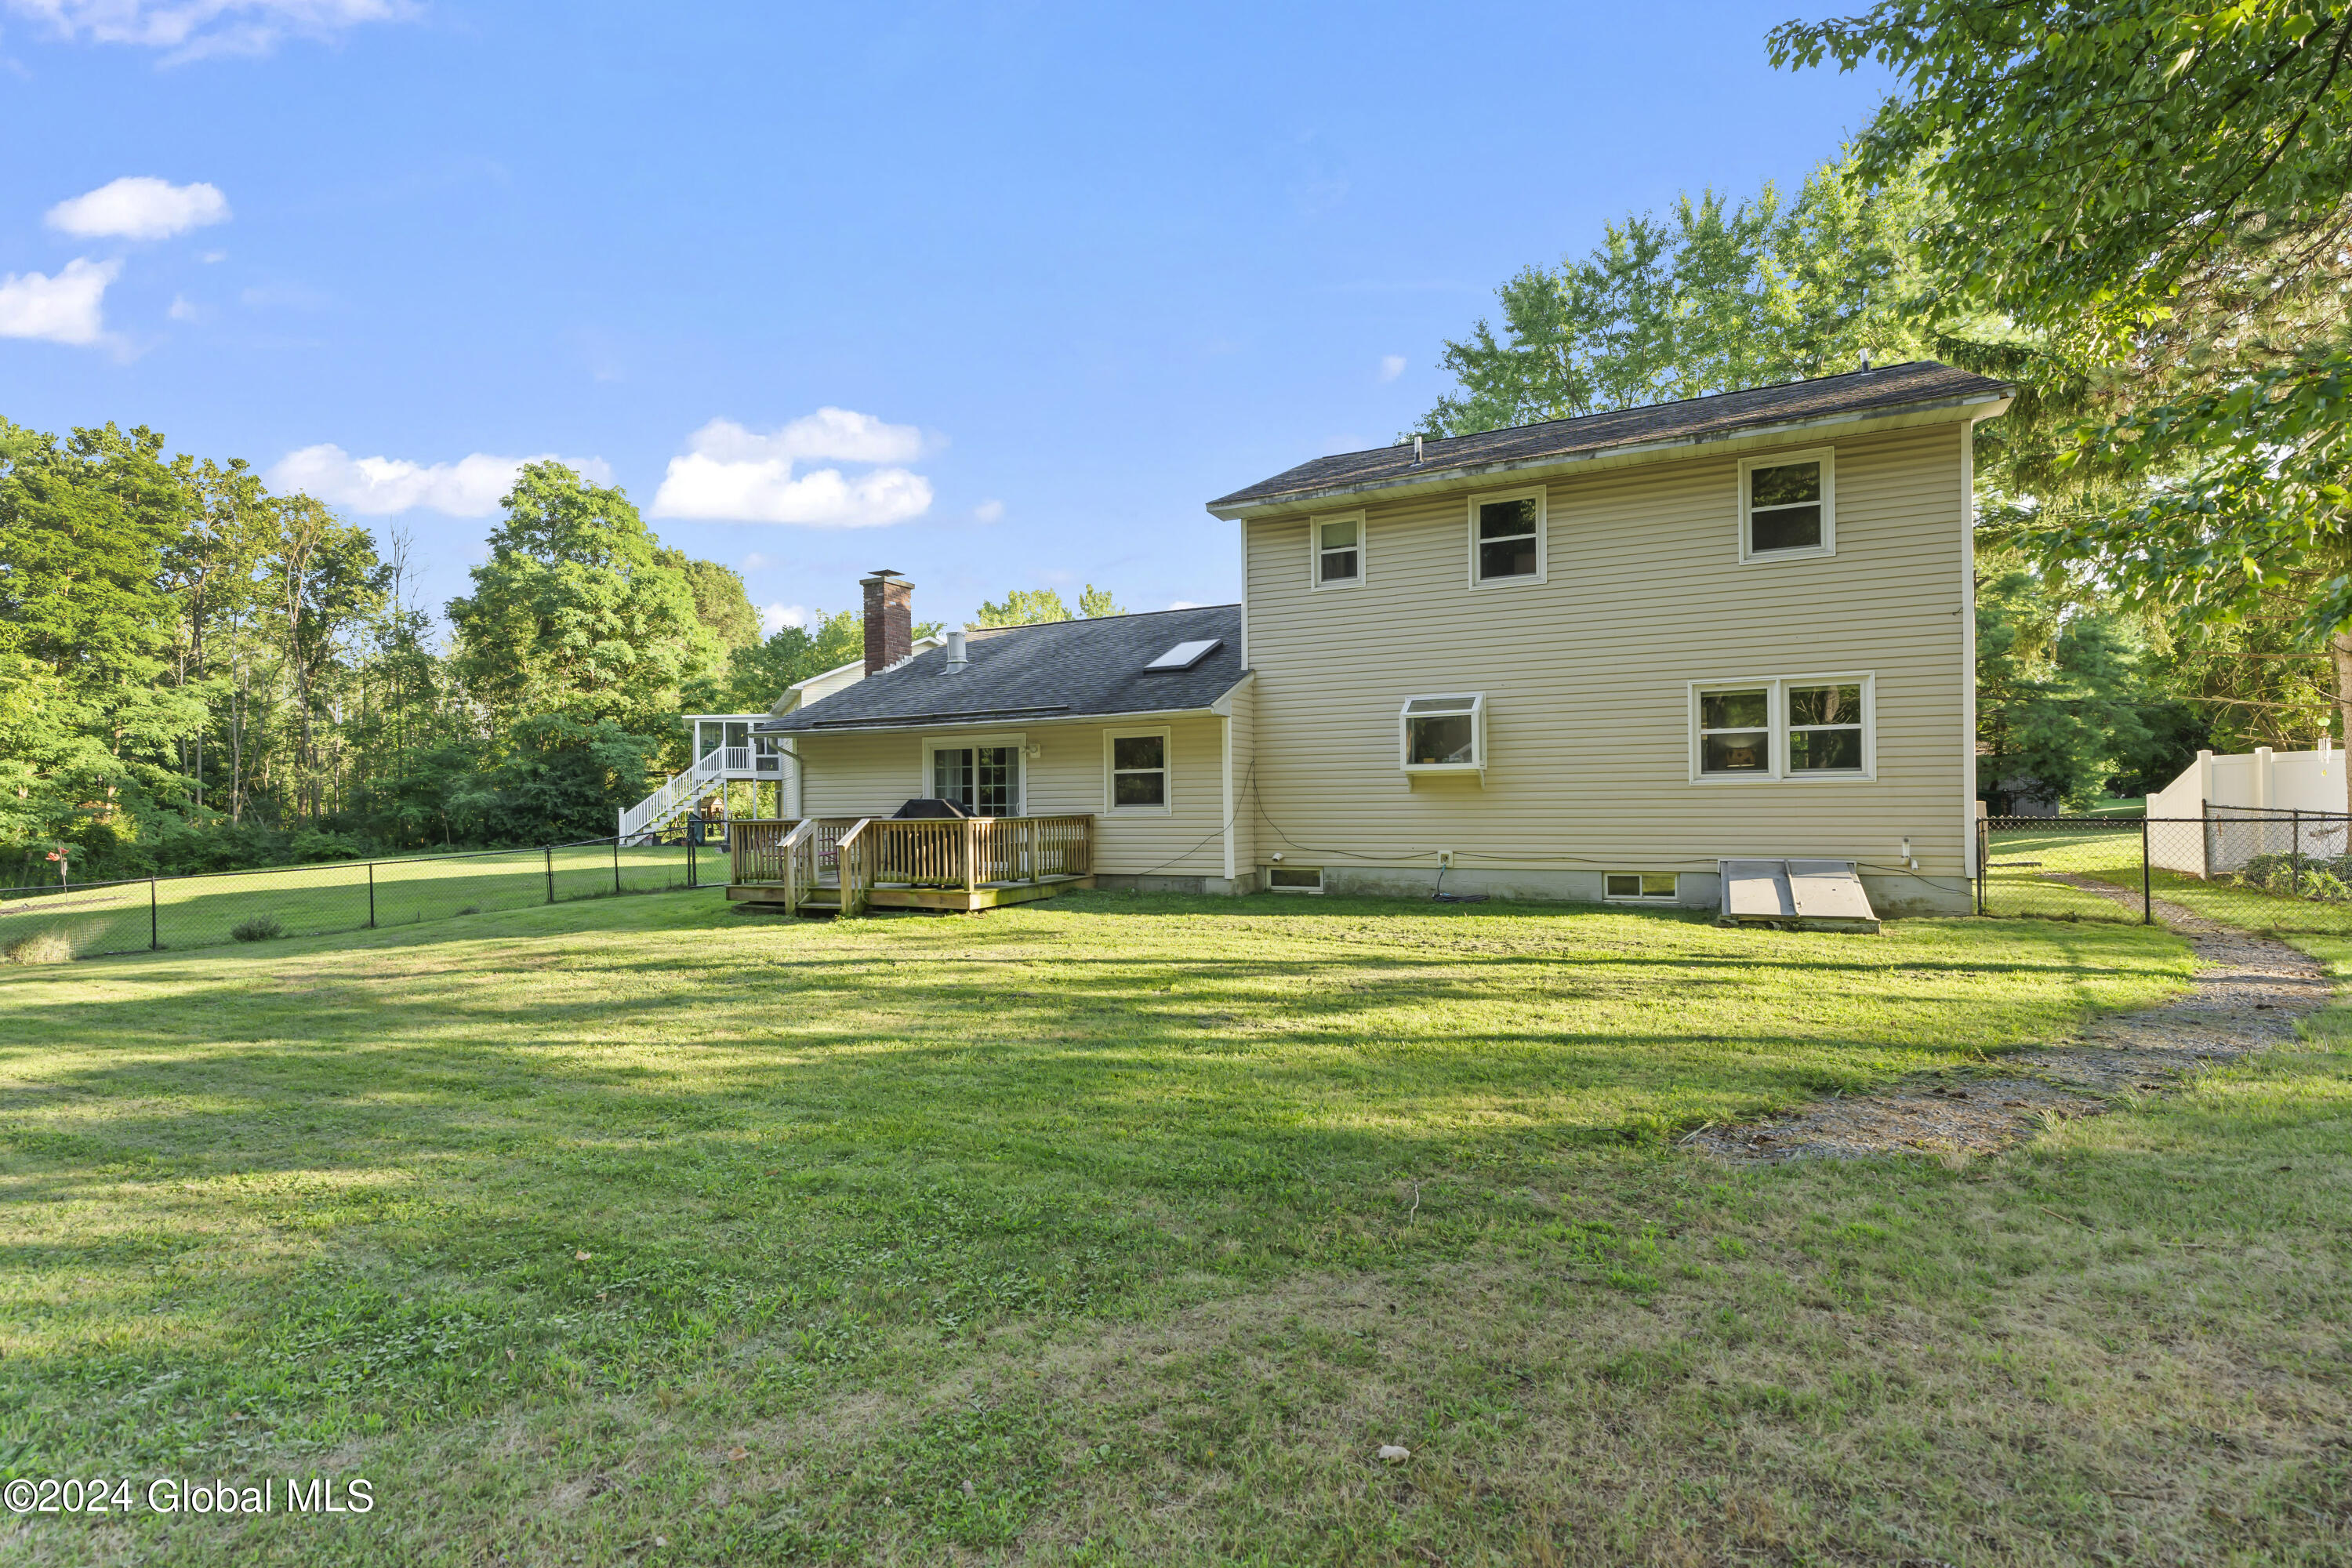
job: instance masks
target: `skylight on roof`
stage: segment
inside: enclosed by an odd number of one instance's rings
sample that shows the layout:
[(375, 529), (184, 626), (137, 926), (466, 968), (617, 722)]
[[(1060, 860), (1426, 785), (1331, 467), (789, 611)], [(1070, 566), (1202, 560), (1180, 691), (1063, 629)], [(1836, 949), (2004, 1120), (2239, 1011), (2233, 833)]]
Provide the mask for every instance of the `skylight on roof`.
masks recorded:
[(1192, 668), (1222, 645), (1222, 639), (1211, 639), (1181, 641), (1150, 662), (1145, 668), (1150, 670), (1181, 670)]

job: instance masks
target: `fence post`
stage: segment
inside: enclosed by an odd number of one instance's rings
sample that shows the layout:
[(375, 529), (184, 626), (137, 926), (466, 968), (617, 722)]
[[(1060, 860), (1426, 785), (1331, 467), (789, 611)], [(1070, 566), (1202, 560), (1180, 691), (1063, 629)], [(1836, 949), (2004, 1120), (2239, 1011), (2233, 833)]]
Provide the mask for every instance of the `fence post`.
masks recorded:
[(369, 913), (368, 923), (369, 929), (375, 929), (377, 923), (375, 889), (375, 879), (373, 874), (373, 862), (368, 862), (367, 868), (368, 901)]
[(1979, 817), (1976, 821), (1977, 845), (1976, 869), (1977, 915), (1983, 916), (1986, 912), (1986, 900), (1987, 855), (1989, 851), (1989, 817)]
[(547, 892), (547, 902), (551, 905), (555, 900), (552, 864), (551, 846), (543, 846)]
[(2150, 852), (2150, 823), (2144, 814), (2142, 820), (2143, 924), (2152, 924)]
[(153, 877), (150, 878), (151, 903), (151, 951), (160, 950), (157, 907), (157, 879)]
[(685, 852), (688, 862), (688, 888), (692, 890), (698, 886), (697, 879), (697, 847), (693, 831), (690, 826), (683, 835)]
[(614, 839), (613, 858), (614, 883), (614, 889), (616, 895), (622, 892), (622, 875), (619, 853), (620, 840), (617, 835)]
[(2291, 896), (2299, 898), (2301, 847), (2300, 809), (2295, 807), (2291, 813), (2291, 824), (2292, 842), (2290, 861), (2291, 872)]

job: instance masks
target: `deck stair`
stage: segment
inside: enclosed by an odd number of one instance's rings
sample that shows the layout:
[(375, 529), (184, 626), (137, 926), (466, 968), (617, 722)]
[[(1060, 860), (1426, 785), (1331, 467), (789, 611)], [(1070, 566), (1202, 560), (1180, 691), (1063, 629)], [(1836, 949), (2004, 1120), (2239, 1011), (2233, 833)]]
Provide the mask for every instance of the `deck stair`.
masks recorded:
[(751, 748), (718, 746), (633, 806), (619, 811), (618, 836), (624, 844), (649, 842), (675, 825), (695, 807), (696, 803), (731, 778), (751, 772)]
[(1091, 816), (938, 819), (814, 817), (793, 820), (738, 820), (730, 829), (733, 868), (727, 893), (730, 900), (809, 915), (853, 916), (878, 907), (971, 911), (1053, 896), (1070, 888), (1093, 887)]

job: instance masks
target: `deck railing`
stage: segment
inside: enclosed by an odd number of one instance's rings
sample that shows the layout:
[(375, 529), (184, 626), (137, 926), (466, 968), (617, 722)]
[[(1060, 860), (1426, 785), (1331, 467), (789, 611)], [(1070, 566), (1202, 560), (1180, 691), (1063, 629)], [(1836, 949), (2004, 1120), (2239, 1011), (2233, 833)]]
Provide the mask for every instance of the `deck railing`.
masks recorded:
[(1083, 877), (1092, 874), (1092, 816), (957, 819), (814, 818), (794, 820), (739, 820), (732, 824), (734, 881), (779, 888), (779, 901), (797, 904), (819, 887), (838, 887), (842, 913), (854, 913), (866, 906), (877, 885), (973, 890), (991, 884)]

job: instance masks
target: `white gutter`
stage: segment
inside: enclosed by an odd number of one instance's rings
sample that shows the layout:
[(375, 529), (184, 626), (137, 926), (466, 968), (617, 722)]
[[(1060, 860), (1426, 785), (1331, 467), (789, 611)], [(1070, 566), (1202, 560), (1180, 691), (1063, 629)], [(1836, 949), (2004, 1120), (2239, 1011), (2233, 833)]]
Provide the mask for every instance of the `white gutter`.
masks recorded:
[(1616, 445), (1579, 453), (1469, 464), (1334, 484), (1234, 506), (1209, 505), (1208, 511), (1220, 519), (1243, 521), (1294, 514), (1328, 501), (1378, 493), (1398, 494), (1462, 484), (1496, 476), (1527, 476), (1628, 466), (1685, 456), (1700, 447), (1735, 449), (1783, 443), (1790, 439), (1863, 425), (1889, 428), (1995, 417), (2008, 409), (2011, 399), (2007, 394), (1979, 393), (1696, 435)]

